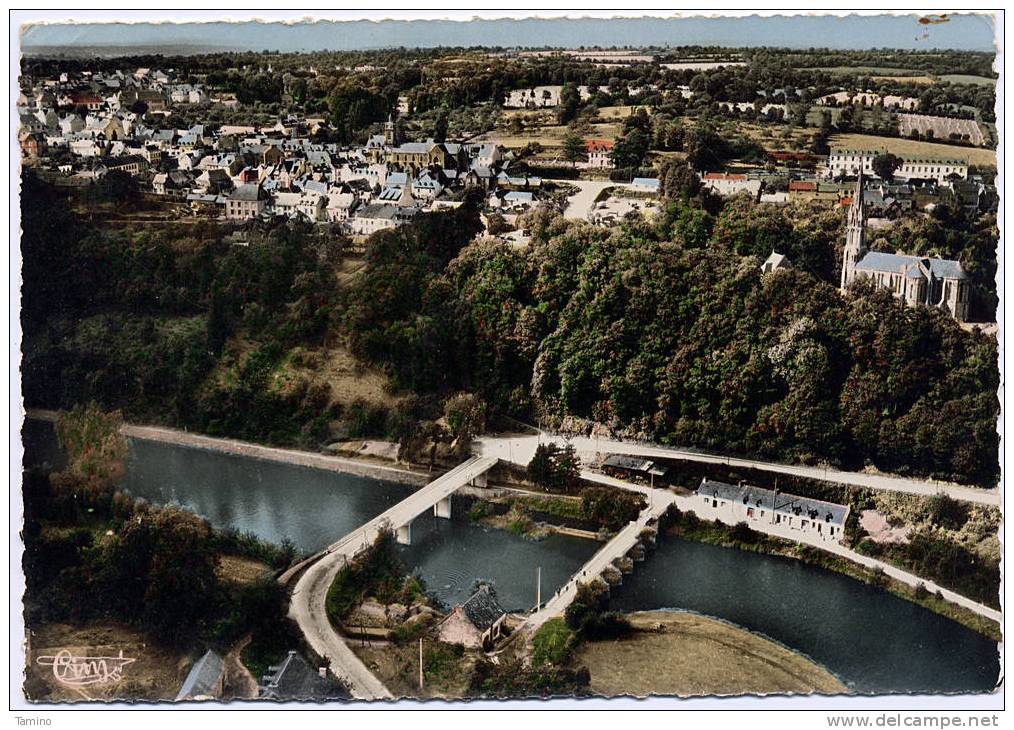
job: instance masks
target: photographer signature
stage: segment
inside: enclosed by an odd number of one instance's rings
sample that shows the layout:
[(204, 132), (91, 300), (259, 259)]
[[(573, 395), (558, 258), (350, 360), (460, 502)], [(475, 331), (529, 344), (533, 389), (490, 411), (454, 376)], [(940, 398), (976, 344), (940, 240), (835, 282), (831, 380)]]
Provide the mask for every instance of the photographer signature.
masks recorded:
[(52, 666), (54, 676), (58, 682), (71, 687), (80, 687), (120, 680), (124, 668), (135, 661), (135, 658), (125, 657), (120, 649), (118, 656), (76, 656), (67, 650), (61, 650), (55, 655), (38, 656), (36, 660), (39, 665)]

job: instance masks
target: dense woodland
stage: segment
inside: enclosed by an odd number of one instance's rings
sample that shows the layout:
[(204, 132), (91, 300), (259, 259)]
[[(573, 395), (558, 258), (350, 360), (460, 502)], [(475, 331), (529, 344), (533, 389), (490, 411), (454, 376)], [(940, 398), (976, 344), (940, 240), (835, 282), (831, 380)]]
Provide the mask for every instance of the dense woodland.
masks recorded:
[(140, 629), (162, 645), (185, 651), (211, 646), (224, 651), (246, 633), (253, 634), (248, 653), (252, 668), (263, 671), (299, 641), (286, 617), (287, 595), (271, 574), (248, 584), (227, 580), (218, 570), (221, 556), (230, 555), (261, 561), (274, 569), (286, 568), (296, 555), (291, 544), (269, 545), (249, 535), (212, 529), (206, 521), (176, 506), (155, 507), (117, 490), (116, 481), (122, 473), (128, 444), (119, 433), (119, 413), (105, 414), (92, 405), (79, 406), (62, 415), (55, 427), (68, 462), (60, 471), (28, 470), (24, 482), (24, 571), (28, 585), (24, 617), (29, 626), (51, 622), (120, 621)]
[[(551, 423), (571, 416), (603, 423), (622, 435), (775, 459), (883, 469), (993, 486), (997, 478), (997, 341), (984, 333), (966, 332), (940, 311), (902, 307), (888, 294), (859, 288), (847, 298), (836, 291), (840, 213), (815, 208), (792, 211), (735, 200), (723, 204), (679, 184), (679, 174), (665, 175), (669, 209), (655, 224), (628, 223), (609, 230), (568, 222), (545, 211), (530, 214), (531, 248), (525, 251), (491, 239), (473, 241), (480, 228), (474, 203), (371, 237), (363, 270), (339, 284), (334, 240), (299, 225), (281, 225), (248, 247), (229, 246), (214, 224), (140, 231), (107, 229), (81, 220), (53, 189), (28, 174), (23, 181), (24, 393), (29, 406), (64, 408), (93, 399), (108, 408), (122, 408), (129, 419), (160, 422), (216, 434), (316, 448), (342, 434), (411, 438), (421, 424), (440, 417), (447, 397), (469, 391), (491, 412)], [(273, 375), (294, 350), (339, 342), (361, 362), (387, 372), (390, 391), (406, 396), (384, 412), (338, 401), (325, 385), (298, 379), (279, 388)], [(921, 252), (970, 257), (988, 274), (995, 266), (981, 221), (944, 227), (931, 220), (916, 225)], [(799, 267), (762, 277), (759, 264), (776, 243)], [(242, 343), (247, 356), (223, 378), (218, 369), (226, 343)]]

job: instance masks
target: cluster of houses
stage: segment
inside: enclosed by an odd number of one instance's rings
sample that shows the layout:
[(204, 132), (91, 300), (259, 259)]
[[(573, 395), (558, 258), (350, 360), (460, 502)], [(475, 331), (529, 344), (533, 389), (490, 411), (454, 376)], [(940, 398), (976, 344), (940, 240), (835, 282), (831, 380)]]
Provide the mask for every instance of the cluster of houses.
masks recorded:
[[(290, 650), (279, 664), (269, 666), (267, 674), (263, 676), (257, 686), (257, 699), (279, 701), (320, 701), (350, 699), (349, 691), (327, 673), (325, 666), (315, 670), (300, 653)], [(226, 681), (228, 672), (225, 657), (210, 649), (192, 664), (174, 699), (175, 702), (192, 701), (206, 701), (226, 699), (253, 699), (253, 697), (232, 697)]]
[(115, 171), (135, 177), (143, 190), (188, 204), (192, 209), (236, 222), (279, 216), (338, 225), (349, 235), (364, 235), (402, 225), (424, 211), (455, 205), (462, 189), (479, 188), (492, 211), (518, 214), (537, 204), (543, 183), (539, 177), (511, 172), (514, 155), (493, 144), (398, 140), (392, 118), (361, 147), (315, 142), (316, 134), (327, 125), (324, 120), (287, 116), (269, 128), (194, 125), (187, 128), (174, 128), (169, 117), (158, 127), (150, 121), (152, 111), (171, 110), (179, 104), (206, 104), (208, 96), (198, 85), (173, 83), (170, 73), (140, 69), (133, 74), (85, 75), (28, 85), (19, 101), (21, 150), (27, 164), (49, 164), (71, 181), (86, 184)]
[(823, 201), (831, 204), (850, 205), (855, 187), (854, 178), (862, 173), (867, 182), (863, 189), (863, 199), (870, 218), (890, 218), (908, 211), (930, 210), (939, 204), (948, 204), (972, 214), (994, 209), (998, 201), (995, 187), (978, 174), (969, 174), (969, 165), (965, 160), (898, 155), (902, 162), (890, 181), (878, 178), (874, 170), (874, 159), (883, 151), (834, 148), (827, 157), (797, 153), (769, 152), (776, 169), (750, 169), (740, 172), (706, 172), (701, 175), (702, 186), (723, 197), (744, 194), (763, 203), (782, 203), (796, 201)]

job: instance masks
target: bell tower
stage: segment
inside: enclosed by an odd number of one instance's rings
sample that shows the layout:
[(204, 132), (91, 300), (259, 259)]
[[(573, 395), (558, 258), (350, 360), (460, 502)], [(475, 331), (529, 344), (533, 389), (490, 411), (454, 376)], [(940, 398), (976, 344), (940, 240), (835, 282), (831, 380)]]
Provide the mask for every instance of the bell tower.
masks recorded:
[(855, 266), (867, 251), (865, 243), (865, 208), (863, 198), (863, 190), (864, 184), (862, 171), (860, 171), (856, 187), (848, 213), (842, 264), (840, 289), (844, 291), (855, 278)]
[(389, 114), (388, 119), (384, 126), (384, 134), (383, 132), (384, 143), (386, 147), (392, 147), (396, 146), (396, 127), (392, 115)]

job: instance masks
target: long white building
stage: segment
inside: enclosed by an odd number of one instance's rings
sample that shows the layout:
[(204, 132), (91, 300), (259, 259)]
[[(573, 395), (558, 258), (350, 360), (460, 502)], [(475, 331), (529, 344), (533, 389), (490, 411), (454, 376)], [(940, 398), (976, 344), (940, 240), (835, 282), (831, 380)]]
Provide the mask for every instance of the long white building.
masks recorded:
[[(905, 178), (933, 179), (940, 183), (945, 182), (950, 175), (955, 174), (965, 180), (968, 175), (968, 164), (964, 160), (941, 158), (920, 157), (898, 154), (903, 162), (895, 175)], [(873, 167), (873, 160), (878, 155), (883, 154), (890, 150), (855, 150), (836, 148), (831, 151), (823, 171), (825, 176), (832, 178), (858, 175), (861, 171), (864, 175), (871, 176), (876, 174)]]
[(825, 540), (840, 542), (844, 536), (845, 526), (850, 510), (850, 506), (837, 504), (747, 485), (735, 485), (704, 479), (698, 488), (694, 508), (695, 513), (703, 519), (720, 521), (733, 526), (738, 523), (776, 525)]

